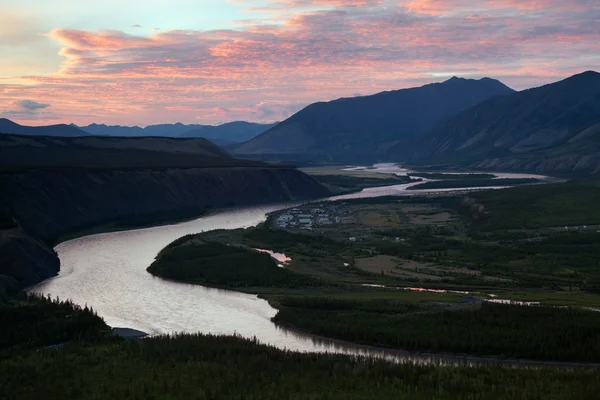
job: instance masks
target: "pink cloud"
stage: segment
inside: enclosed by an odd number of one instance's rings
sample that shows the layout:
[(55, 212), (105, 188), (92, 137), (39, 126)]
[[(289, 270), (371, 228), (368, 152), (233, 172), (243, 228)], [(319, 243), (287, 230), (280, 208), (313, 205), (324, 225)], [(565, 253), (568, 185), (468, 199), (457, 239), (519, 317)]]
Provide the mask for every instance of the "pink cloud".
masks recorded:
[(0, 104), (23, 100), (34, 100), (42, 104), (52, 104), (52, 112), (37, 116), (51, 122), (100, 122), (143, 125), (160, 122), (218, 122), (229, 119), (268, 121), (281, 120), (310, 102), (419, 85), (444, 78), (432, 77), (453, 72), (475, 77), (493, 76), (514, 87), (522, 88), (549, 82), (597, 66), (600, 55), (600, 31), (596, 28), (600, 13), (598, 1), (575, 0), (568, 2), (553, 0), (518, 2), (514, 0), (491, 0), (474, 3), (466, 0), (408, 0), (399, 2), (359, 0), (296, 0), (272, 2), (271, 6), (287, 7), (287, 15), (281, 22), (249, 23), (236, 30), (196, 31), (192, 30), (162, 31), (146, 36), (110, 31), (93, 32), (82, 30), (54, 29), (47, 35), (62, 47), (60, 53), (64, 60), (61, 70), (55, 74), (19, 77), (28, 84), (0, 83)]

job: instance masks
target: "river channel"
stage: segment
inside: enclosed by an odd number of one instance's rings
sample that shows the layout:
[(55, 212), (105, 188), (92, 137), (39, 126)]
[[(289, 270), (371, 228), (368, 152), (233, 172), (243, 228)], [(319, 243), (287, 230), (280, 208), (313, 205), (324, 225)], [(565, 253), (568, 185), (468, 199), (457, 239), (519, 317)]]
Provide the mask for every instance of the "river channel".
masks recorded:
[[(396, 361), (433, 362), (456, 362), (456, 358), (430, 355), (387, 351), (306, 335), (277, 327), (270, 319), (277, 313), (266, 301), (253, 295), (170, 281), (153, 276), (145, 271), (159, 251), (172, 241), (184, 235), (215, 229), (233, 229), (253, 226), (265, 220), (268, 213), (293, 206), (293, 203), (225, 209), (192, 221), (171, 225), (91, 235), (61, 243), (55, 248), (61, 260), (61, 270), (58, 276), (47, 280), (29, 290), (65, 299), (70, 299), (77, 304), (90, 306), (111, 326), (137, 329), (153, 335), (181, 332), (193, 333), (198, 332), (222, 335), (236, 334), (249, 338), (255, 337), (262, 343), (284, 349), (306, 352), (325, 352), (382, 357)], [(396, 185), (385, 187), (366, 189), (362, 192), (331, 198), (335, 199), (382, 196), (387, 195), (415, 195), (420, 192), (405, 190), (409, 185)]]

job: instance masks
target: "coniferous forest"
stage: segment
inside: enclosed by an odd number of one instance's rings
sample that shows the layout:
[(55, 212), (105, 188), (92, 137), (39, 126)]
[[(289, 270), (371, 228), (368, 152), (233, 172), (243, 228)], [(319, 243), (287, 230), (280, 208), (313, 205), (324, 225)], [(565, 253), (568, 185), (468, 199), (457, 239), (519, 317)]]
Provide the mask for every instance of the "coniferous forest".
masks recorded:
[(67, 399), (269, 399), (398, 399), (425, 400), (434, 399), (497, 400), (534, 399), (560, 400), (571, 399), (596, 399), (600, 388), (600, 374), (592, 369), (516, 368), (493, 366), (446, 366), (401, 364), (331, 355), (290, 353), (234, 337), (189, 335), (117, 342), (100, 345), (78, 344), (26, 353), (0, 361), (0, 398), (8, 400)]

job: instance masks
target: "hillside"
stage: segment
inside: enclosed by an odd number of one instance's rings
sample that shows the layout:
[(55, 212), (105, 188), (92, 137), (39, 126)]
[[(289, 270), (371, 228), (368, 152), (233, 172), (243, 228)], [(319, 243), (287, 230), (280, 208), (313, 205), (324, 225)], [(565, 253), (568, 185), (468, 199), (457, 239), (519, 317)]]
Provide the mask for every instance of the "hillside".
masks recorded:
[(313, 199), (329, 195), (328, 190), (312, 178), (292, 167), (278, 167), (259, 162), (236, 159), (206, 139), (138, 138), (119, 138), (101, 137), (65, 138), (10, 135), (1, 135), (0, 140), (0, 258), (0, 294), (8, 287), (22, 287), (33, 284), (56, 274), (59, 269), (59, 261), (51, 247), (64, 236), (85, 230), (108, 226), (122, 229), (128, 226), (139, 226), (194, 217), (214, 208)]
[(444, 120), (476, 104), (495, 96), (513, 93), (514, 91), (498, 81), (487, 78), (476, 80), (453, 78), (442, 83), (431, 84), (420, 87), (379, 93), (375, 95), (351, 98), (344, 98), (325, 103), (321, 102), (312, 104), (266, 132), (247, 142), (232, 148), (233, 153), (242, 156), (263, 156), (274, 159), (289, 159), (327, 161), (363, 161), (379, 159), (391, 145), (404, 146), (413, 138), (428, 131)]
[(18, 124), (5, 118), (0, 118), (0, 134), (10, 134), (33, 135), (58, 136), (72, 137), (77, 136), (86, 136), (89, 134), (76, 127), (71, 125), (62, 124), (46, 126), (26, 126)]
[(256, 162), (236, 159), (220, 148), (209, 141), (201, 138), (187, 139), (180, 139), (157, 137), (123, 138), (90, 136), (73, 138), (40, 136), (0, 135), (0, 170), (9, 170), (48, 167), (61, 167), (95, 169), (162, 168), (249, 166), (264, 165)]
[[(549, 173), (592, 173), (600, 171), (600, 73), (589, 71), (555, 83), (505, 96), (492, 98), (463, 112), (432, 130), (415, 143), (409, 162), (416, 164), (441, 164), (460, 165), (478, 168), (510, 170), (525, 170)], [(388, 152), (397, 159), (403, 159), (403, 148), (393, 148)]]

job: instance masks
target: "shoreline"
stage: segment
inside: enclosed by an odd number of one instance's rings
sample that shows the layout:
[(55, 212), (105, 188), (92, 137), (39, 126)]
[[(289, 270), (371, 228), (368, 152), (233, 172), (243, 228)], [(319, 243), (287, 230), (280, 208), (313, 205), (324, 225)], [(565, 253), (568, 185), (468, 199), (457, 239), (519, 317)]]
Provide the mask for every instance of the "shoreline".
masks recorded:
[[(496, 357), (479, 356), (466, 354), (436, 353), (432, 353), (383, 348), (355, 343), (338, 339), (320, 336), (275, 323), (271, 321), (277, 327), (291, 332), (292, 334), (303, 335), (315, 340), (326, 341), (333, 344), (337, 343), (344, 346), (360, 350), (362, 349), (386, 353), (390, 353), (396, 357), (428, 357), (451, 361), (466, 363), (496, 363), (505, 365), (540, 366), (577, 367), (600, 367), (600, 364), (572, 362), (559, 362), (535, 360), (507, 359)], [(233, 207), (224, 207), (222, 208), (216, 208), (208, 212), (195, 217), (175, 221), (173, 220), (155, 224), (150, 224), (142, 226), (135, 226), (128, 228), (121, 227), (109, 230), (101, 231), (102, 227), (98, 227), (96, 232), (90, 233), (82, 232), (78, 235), (64, 240), (63, 242), (77, 238), (95, 234), (136, 230), (161, 226), (172, 225), (208, 216)], [(207, 288), (249, 294), (263, 299), (265, 298), (253, 291), (238, 290), (224, 287), (213, 287), (202, 284), (195, 283), (163, 278), (153, 274), (150, 274), (155, 277), (178, 283), (191, 284)], [(133, 329), (132, 337), (140, 337), (151, 336), (144, 332)], [(304, 202), (315, 202), (322, 201), (328, 198), (322, 198), (318, 199), (306, 200)], [(122, 330), (126, 333), (130, 328), (118, 328), (116, 327), (112, 330)], [(460, 188), (458, 191), (469, 192), (469, 188)], [(426, 193), (417, 193), (414, 194), (426, 195)], [(387, 185), (392, 187), (398, 185)], [(276, 310), (278, 309), (269, 304), (272, 307)]]

